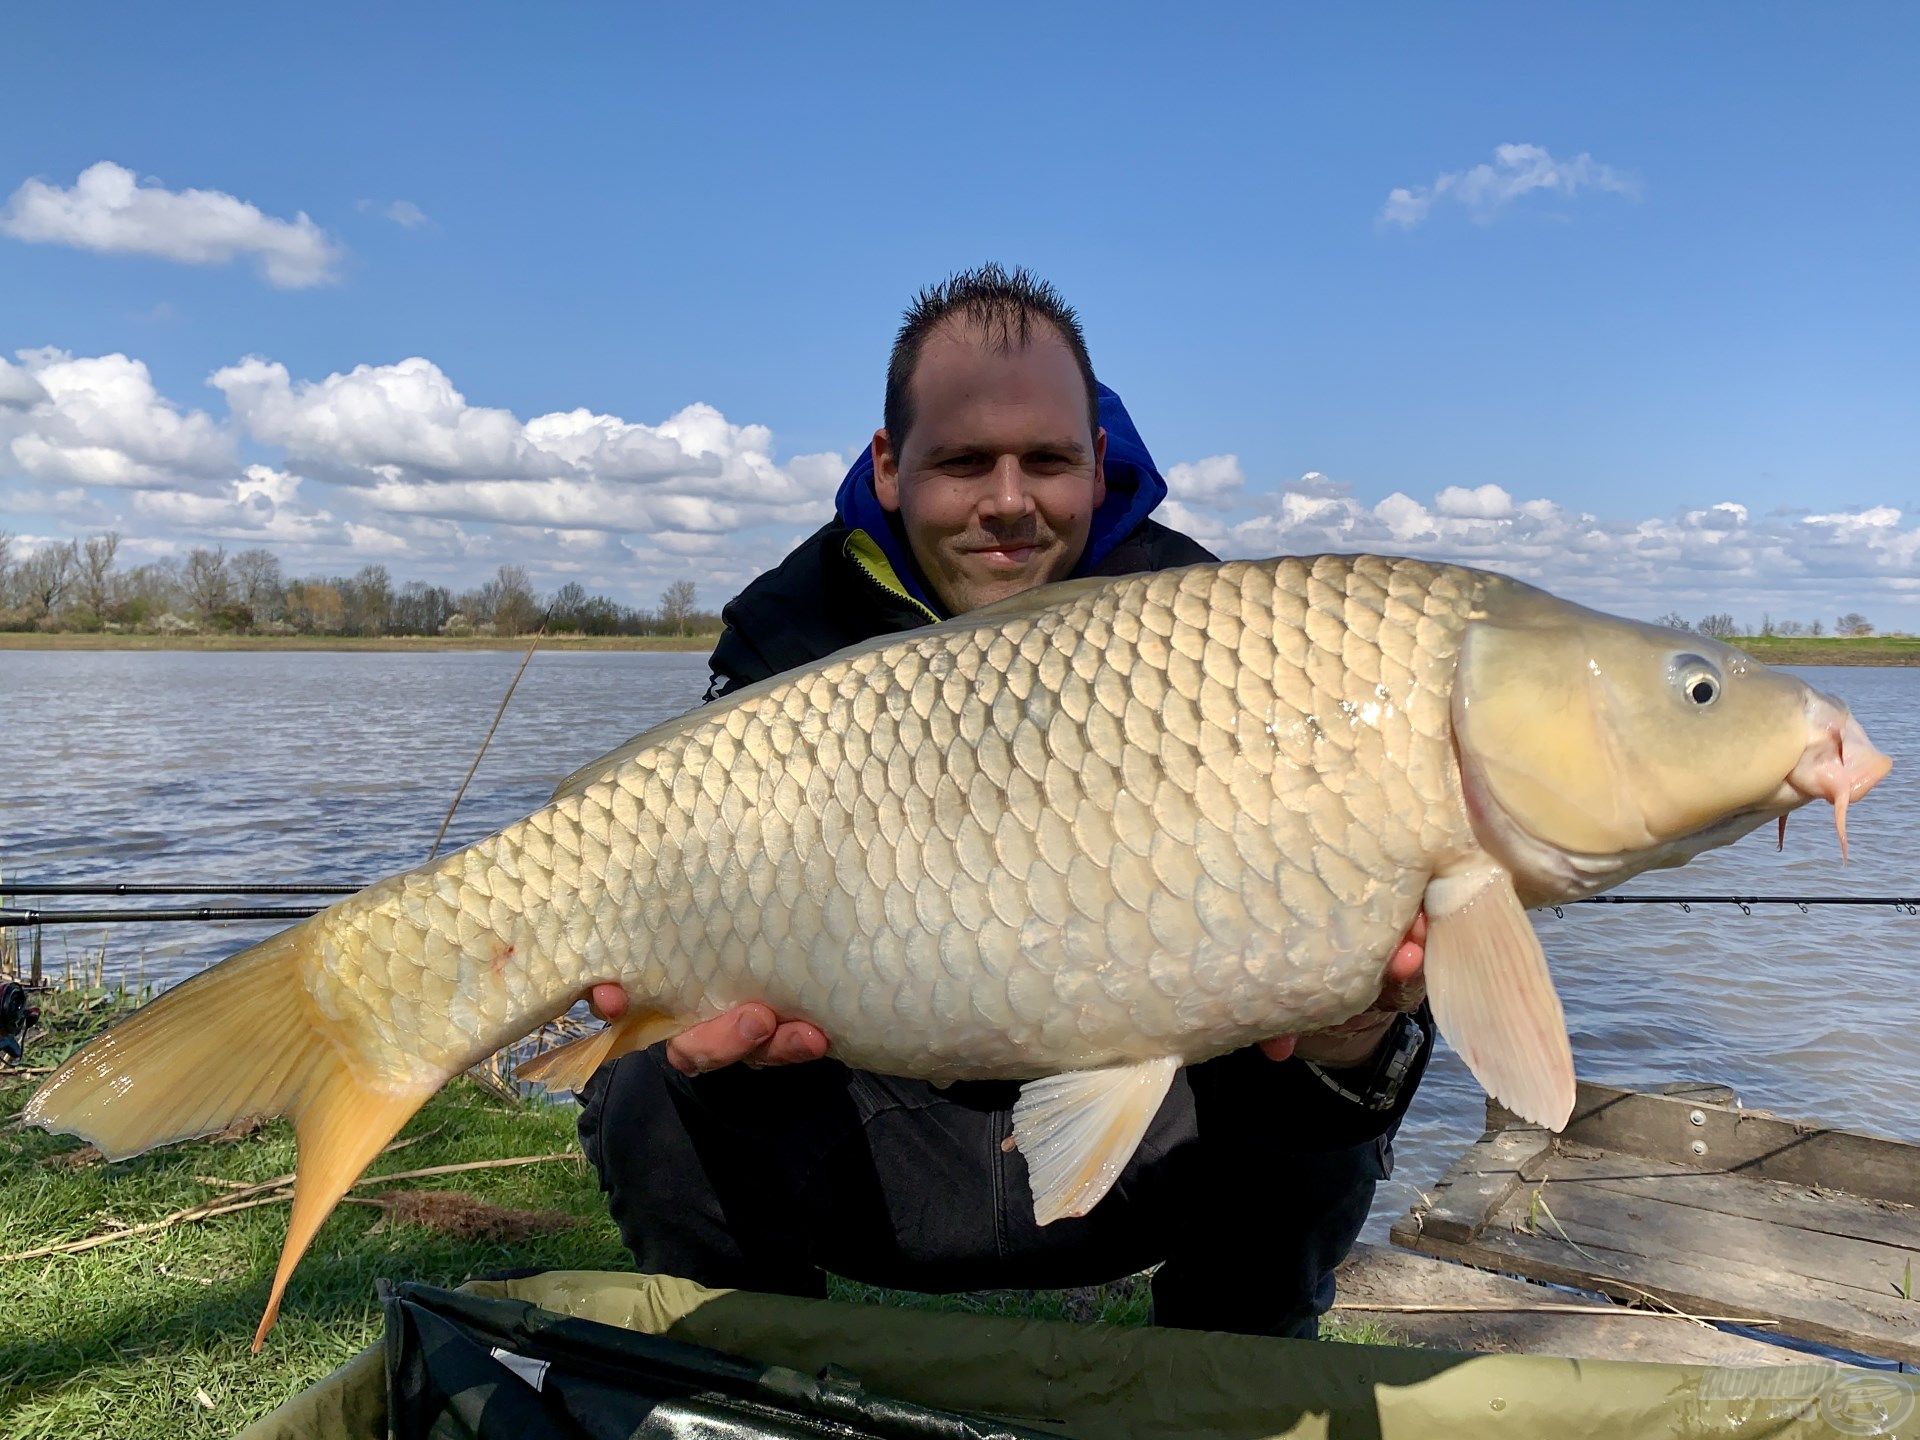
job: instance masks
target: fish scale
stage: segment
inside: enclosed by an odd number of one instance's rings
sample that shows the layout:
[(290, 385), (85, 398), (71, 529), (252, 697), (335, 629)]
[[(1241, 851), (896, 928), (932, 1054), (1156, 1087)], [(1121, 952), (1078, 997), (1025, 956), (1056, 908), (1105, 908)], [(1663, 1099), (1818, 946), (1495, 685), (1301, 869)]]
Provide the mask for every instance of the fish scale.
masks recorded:
[[(366, 1065), (399, 1081), (456, 1071), (527, 1030), (527, 1006), (552, 1014), (596, 981), (618, 980), (638, 1004), (692, 1022), (751, 998), (820, 1025), (847, 1064), (938, 1079), (1029, 1076), (1172, 1054), (1187, 1060), (1342, 1018), (1370, 999), (1385, 955), (1417, 909), (1424, 878), (1407, 860), (1468, 844), (1464, 811), (1451, 797), (1446, 704), (1420, 704), (1418, 676), (1445, 673), (1469, 611), (1473, 575), (1409, 560), (1321, 557), (1163, 572), (1110, 583), (1027, 619), (965, 621), (914, 633), (712, 707), (584, 788), (479, 844), (324, 912), (307, 979), (324, 1014), (359, 1040)], [(937, 932), (937, 972), (902, 932)], [(546, 890), (514, 877), (548, 875)]]

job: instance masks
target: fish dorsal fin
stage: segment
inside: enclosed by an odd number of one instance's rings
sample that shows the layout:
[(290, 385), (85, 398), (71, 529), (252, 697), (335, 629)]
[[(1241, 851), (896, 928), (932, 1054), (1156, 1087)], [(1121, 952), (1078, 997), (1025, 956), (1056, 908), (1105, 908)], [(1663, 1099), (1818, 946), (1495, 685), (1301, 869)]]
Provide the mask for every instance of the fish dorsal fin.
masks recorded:
[(560, 782), (548, 803), (577, 796), (642, 752), (659, 746), (742, 705), (749, 704), (792, 679), (801, 669), (814, 670), (899, 645), (919, 642), (931, 635), (990, 627), (1006, 619), (1036, 614), (1073, 601), (1116, 582), (1113, 578), (1089, 577), (1038, 587), (976, 609), (956, 618), (904, 631), (893, 631), (843, 648), (806, 667), (798, 667), (744, 687), (655, 726), (586, 765)]
[(1065, 1073), (1031, 1081), (1023, 1086), (1013, 1110), (1014, 1141), (1027, 1161), (1037, 1224), (1086, 1214), (1106, 1194), (1136, 1150), (1165, 1097), (1180, 1063), (1175, 1057), (1162, 1057), (1130, 1065)]
[(1510, 874), (1489, 859), (1473, 868), (1431, 880), (1424, 899), (1429, 921), (1425, 960), (1426, 985), (1436, 1024), (1485, 1089), (1517, 1115), (1558, 1132), (1566, 1123), (1574, 1102), (1574, 1067), (1564, 1016), (1539, 940), (1516, 895)]
[(515, 1067), (515, 1078), (538, 1082), (550, 1090), (579, 1092), (602, 1064), (680, 1033), (686, 1026), (685, 1022), (655, 1012), (637, 1011), (625, 1015), (598, 1030), (535, 1055)]

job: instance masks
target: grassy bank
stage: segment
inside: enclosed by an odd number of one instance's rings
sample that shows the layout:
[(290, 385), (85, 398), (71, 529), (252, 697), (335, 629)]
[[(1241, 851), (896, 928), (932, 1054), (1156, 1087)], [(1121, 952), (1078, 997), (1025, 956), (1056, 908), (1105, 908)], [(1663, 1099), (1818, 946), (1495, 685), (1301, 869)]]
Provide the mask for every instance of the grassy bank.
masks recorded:
[[(375, 1176), (516, 1157), (565, 1156), (536, 1163), (362, 1185), (329, 1221), (293, 1279), (280, 1319), (260, 1356), (247, 1351), (282, 1241), (287, 1209), (279, 1201), (161, 1228), (76, 1253), (0, 1260), (0, 1432), (16, 1440), (64, 1440), (69, 1437), (227, 1436), (339, 1365), (381, 1333), (372, 1284), (378, 1276), (446, 1284), (509, 1269), (628, 1269), (631, 1265), (573, 1135), (574, 1106), (514, 1102), (463, 1077), (436, 1096), (370, 1170)], [(189, 1142), (108, 1166), (73, 1140), (11, 1124), (48, 1067), (133, 1007), (134, 996), (88, 985), (41, 995), (42, 1027), (29, 1042), (26, 1070), (0, 1071), (0, 1258), (161, 1221), (191, 1207), (278, 1195), (268, 1184), (294, 1169), (292, 1131), (281, 1121), (252, 1132)], [(839, 1299), (999, 1314), (1139, 1325), (1147, 1320), (1147, 1286), (1139, 1277), (1091, 1290), (924, 1296), (834, 1281)], [(1391, 1337), (1370, 1328), (1337, 1337), (1376, 1343)]]
[[(524, 651), (531, 638), (415, 636), (350, 637), (338, 636), (259, 636), (235, 634), (189, 635), (110, 634), (85, 632), (0, 632), (0, 650), (324, 651), (425, 652), (458, 651)], [(678, 637), (549, 635), (540, 641), (542, 651), (634, 651), (709, 652), (719, 637), (717, 633)]]
[(1767, 637), (1749, 637), (1734, 638), (1730, 643), (1768, 664), (1783, 665), (1920, 666), (1920, 636), (1878, 636), (1851, 638)]

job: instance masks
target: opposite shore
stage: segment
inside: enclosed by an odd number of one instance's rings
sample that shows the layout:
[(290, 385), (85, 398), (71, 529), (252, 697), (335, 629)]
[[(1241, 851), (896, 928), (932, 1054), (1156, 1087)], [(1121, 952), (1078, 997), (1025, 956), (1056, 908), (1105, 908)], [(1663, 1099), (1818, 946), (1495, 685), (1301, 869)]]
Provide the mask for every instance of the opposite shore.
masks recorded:
[[(96, 632), (0, 632), (0, 650), (356, 651), (393, 652), (524, 651), (532, 637), (377, 636), (373, 637), (221, 634), (112, 634)], [(1770, 664), (1920, 667), (1920, 636), (1820, 637), (1771, 637), (1734, 637), (1727, 642)], [(545, 651), (622, 651), (709, 652), (718, 639), (718, 632), (684, 636), (588, 636), (573, 634), (547, 635), (539, 641)]]
[[(0, 632), (0, 650), (104, 651), (108, 650), (173, 651), (370, 651), (374, 652), (523, 651), (533, 642), (530, 635), (511, 637), (267, 635), (225, 634), (144, 634), (58, 631), (54, 632)], [(718, 640), (719, 632), (684, 636), (588, 636), (575, 634), (545, 635), (538, 641), (542, 651), (622, 651), (709, 652)]]

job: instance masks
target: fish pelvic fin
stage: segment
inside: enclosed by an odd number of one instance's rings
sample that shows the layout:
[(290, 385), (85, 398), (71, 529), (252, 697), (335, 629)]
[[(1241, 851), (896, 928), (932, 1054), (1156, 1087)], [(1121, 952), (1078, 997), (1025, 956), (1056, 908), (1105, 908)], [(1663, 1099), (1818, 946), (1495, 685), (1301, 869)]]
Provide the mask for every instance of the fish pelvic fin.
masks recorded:
[(1014, 1141), (1026, 1160), (1037, 1225), (1084, 1215), (1107, 1193), (1133, 1155), (1163, 1103), (1180, 1063), (1176, 1057), (1162, 1057), (1104, 1069), (1063, 1073), (1025, 1083), (1012, 1112)]
[(162, 994), (70, 1056), (36, 1092), (23, 1111), (22, 1122), (82, 1137), (114, 1161), (169, 1143), (209, 1134), (247, 1117), (289, 1116), (295, 1127), (299, 1157), (288, 1233), (255, 1350), (274, 1320), (288, 1278), (319, 1226), (363, 1168), (425, 1101), (435, 1087), (384, 1087), (364, 1077), (333, 1039), (302, 979), (302, 962), (314, 934), (306, 923), (265, 940)]
[(1564, 1015), (1539, 940), (1517, 897), (1510, 874), (1489, 859), (1481, 865), (1431, 880), (1424, 899), (1429, 921), (1425, 960), (1427, 992), (1437, 1027), (1487, 1091), (1521, 1117), (1557, 1132), (1567, 1123), (1575, 1098), (1574, 1066)]
[(579, 1091), (602, 1064), (676, 1035), (687, 1026), (681, 1021), (657, 1012), (634, 1011), (592, 1033), (547, 1050), (515, 1066), (515, 1078), (539, 1083), (551, 1090)]

